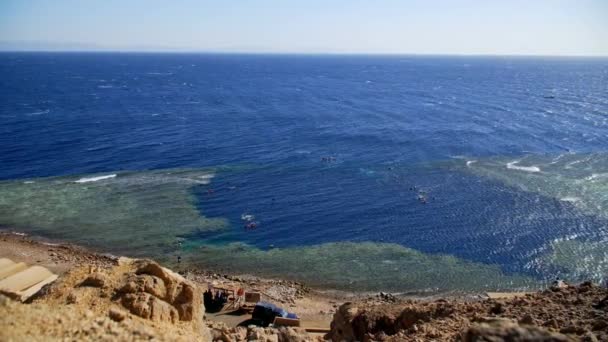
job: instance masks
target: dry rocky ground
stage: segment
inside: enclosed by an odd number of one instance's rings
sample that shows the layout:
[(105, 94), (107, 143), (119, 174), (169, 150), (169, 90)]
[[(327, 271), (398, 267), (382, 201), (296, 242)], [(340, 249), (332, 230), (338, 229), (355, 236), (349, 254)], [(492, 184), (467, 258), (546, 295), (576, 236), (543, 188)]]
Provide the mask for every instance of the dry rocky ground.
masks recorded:
[[(471, 298), (431, 299), (412, 300), (385, 294), (369, 297), (325, 296), (297, 283), (246, 276), (239, 277), (183, 270), (178, 274), (150, 260), (138, 260), (100, 255), (75, 246), (50, 244), (3, 232), (0, 236), (0, 256), (44, 266), (59, 274), (59, 280), (47, 287), (36, 297), (23, 305), (0, 295), (0, 341), (135, 341), (139, 340), (184, 341), (450, 341), (608, 341), (608, 290), (590, 283), (552, 288), (539, 293), (501, 300)], [(236, 325), (243, 319), (234, 316), (205, 314), (201, 294), (208, 282), (259, 289), (264, 298), (297, 313), (314, 326), (332, 323), (329, 334), (311, 334), (300, 328), (265, 328)]]
[(335, 341), (347, 340), (370, 341), (504, 341), (608, 341), (608, 289), (589, 283), (584, 283), (577, 286), (556, 286), (545, 291), (507, 299), (471, 301), (467, 302), (441, 299), (430, 302), (406, 301), (392, 304), (348, 303), (341, 306), (336, 314), (332, 323), (332, 330), (328, 337)]

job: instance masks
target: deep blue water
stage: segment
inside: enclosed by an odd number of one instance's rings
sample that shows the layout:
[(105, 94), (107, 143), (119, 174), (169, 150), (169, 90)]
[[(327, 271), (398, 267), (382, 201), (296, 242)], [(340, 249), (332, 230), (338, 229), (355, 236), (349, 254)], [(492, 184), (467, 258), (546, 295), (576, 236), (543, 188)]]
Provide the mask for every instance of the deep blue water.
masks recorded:
[[(194, 233), (185, 237), (201, 241), (244, 241), (260, 248), (306, 246), (335, 241), (393, 242), (427, 253), (451, 254), (466, 260), (498, 265), (505, 271), (536, 275), (528, 264), (552, 242), (584, 231), (595, 237), (605, 235), (607, 221), (601, 212), (585, 210), (571, 201), (558, 198), (528, 184), (504, 181), (509, 172), (544, 175), (505, 167), (507, 163), (530, 155), (553, 159), (563, 155), (586, 155), (608, 151), (608, 60), (587, 58), (300, 56), (162, 54), (0, 53), (0, 180), (53, 176), (176, 168), (225, 167), (209, 185), (193, 188), (199, 210), (207, 217), (228, 218), (231, 228), (225, 233)], [(466, 161), (502, 160), (496, 177), (467, 171)], [(243, 230), (242, 214), (254, 214), (258, 229)], [(590, 173), (604, 171), (604, 163)]]

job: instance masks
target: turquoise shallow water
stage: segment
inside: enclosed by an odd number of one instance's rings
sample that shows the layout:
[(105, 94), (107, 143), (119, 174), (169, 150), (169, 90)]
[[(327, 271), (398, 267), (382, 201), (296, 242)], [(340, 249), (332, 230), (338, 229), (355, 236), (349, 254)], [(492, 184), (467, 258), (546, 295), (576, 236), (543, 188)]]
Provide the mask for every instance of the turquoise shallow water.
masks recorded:
[[(223, 209), (226, 205), (222, 199), (242, 196), (237, 185), (230, 185), (225, 189), (217, 186), (225, 173), (239, 180), (251, 173), (266, 172), (255, 168), (218, 168), (132, 172), (27, 179), (0, 183), (0, 217), (5, 225), (39, 235), (62, 239), (121, 254), (153, 257), (174, 264), (179, 254), (187, 265), (240, 273), (250, 273), (301, 280), (315, 286), (349, 290), (386, 290), (416, 292), (471, 290), (524, 289), (542, 286), (554, 274), (580, 279), (602, 280), (606, 271), (605, 230), (601, 227), (606, 183), (602, 181), (601, 166), (590, 169), (585, 160), (596, 164), (604, 155), (591, 156), (566, 155), (554, 158), (529, 156), (514, 161), (497, 159), (477, 160), (451, 160), (416, 172), (450, 174), (449, 182), (457, 189), (472, 179), (470, 173), (481, 176), (477, 192), (460, 198), (461, 203), (471, 200), (486, 202), (484, 212), (479, 212), (472, 222), (484, 217), (494, 219), (491, 230), (480, 232), (473, 229), (458, 236), (449, 236), (458, 227), (446, 226), (445, 231), (405, 232), (398, 238), (381, 231), (355, 230), (349, 239), (331, 238), (340, 227), (312, 235), (265, 228), (272, 223), (258, 219), (259, 228), (253, 231), (239, 227), (243, 218), (217, 217), (204, 211), (207, 202), (220, 202)], [(452, 217), (438, 217), (441, 221), (464, 220), (457, 211), (444, 209), (438, 203), (446, 199), (443, 190), (429, 190), (427, 205), (410, 194), (419, 192), (404, 188), (405, 196), (396, 196), (396, 200), (410, 202), (412, 213), (430, 210), (450, 213)], [(566, 230), (547, 232), (540, 228), (515, 231), (513, 227), (540, 227), (547, 222), (578, 222)], [(409, 236), (415, 243), (455, 251), (451, 253), (425, 252), (407, 247)], [(505, 197), (515, 201), (512, 210), (519, 215), (493, 213), (492, 207), (505, 207)], [(377, 184), (399, 182), (401, 170), (393, 168), (389, 171), (393, 176), (377, 180)], [(510, 268), (486, 260), (520, 260), (522, 264), (512, 263)], [(545, 193), (541, 189), (562, 189), (557, 193)], [(582, 166), (583, 171), (573, 168), (573, 160)], [(498, 192), (507, 192), (501, 200), (494, 197)], [(483, 260), (471, 257), (484, 251)], [(522, 241), (545, 241), (537, 245)], [(479, 245), (493, 240), (501, 243)], [(472, 204), (458, 203), (463, 209)], [(545, 240), (551, 233), (557, 238)], [(367, 239), (364, 234), (377, 234)], [(402, 245), (391, 241), (405, 241)], [(407, 174), (417, 170), (409, 168)]]
[(352, 290), (429, 291), (474, 290), (538, 287), (557, 276), (571, 280), (604, 279), (608, 262), (606, 253), (608, 160), (606, 156), (608, 108), (606, 92), (608, 62), (603, 59), (568, 59), (396, 57), (103, 54), (0, 54), (0, 112), (0, 225), (44, 236), (71, 241), (114, 253), (154, 257), (173, 264), (179, 254), (187, 265), (302, 280), (316, 286)]
[(49, 236), (112, 250), (143, 255), (154, 255), (164, 250), (171, 250), (171, 245), (176, 243), (176, 237), (198, 231), (218, 231), (226, 228), (227, 221), (219, 219), (208, 219), (200, 215), (194, 204), (195, 199), (190, 189), (194, 186), (209, 183), (214, 173), (208, 170), (165, 170), (136, 173), (132, 172), (120, 172), (111, 174), (70, 177), (56, 177), (5, 182), (0, 183), (0, 191), (3, 195), (0, 201), (0, 216), (4, 225), (11, 227), (23, 228), (32, 233)]
[(225, 219), (204, 217), (197, 209), (197, 200), (193, 194), (196, 188), (208, 189), (217, 172), (211, 169), (201, 170), (170, 170), (143, 172), (121, 172), (106, 174), (28, 179), (1, 183), (0, 217), (7, 226), (35, 234), (67, 240), (99, 249), (128, 255), (153, 257), (174, 264), (177, 255), (183, 256), (186, 265), (303, 280), (312, 285), (339, 289), (356, 290), (389, 289), (428, 292), (461, 289), (489, 289), (534, 286), (536, 281), (520, 276), (504, 274), (498, 266), (465, 261), (450, 255), (429, 255), (394, 243), (376, 242), (334, 242), (302, 247), (260, 249), (251, 244), (239, 242), (242, 231), (230, 227)]

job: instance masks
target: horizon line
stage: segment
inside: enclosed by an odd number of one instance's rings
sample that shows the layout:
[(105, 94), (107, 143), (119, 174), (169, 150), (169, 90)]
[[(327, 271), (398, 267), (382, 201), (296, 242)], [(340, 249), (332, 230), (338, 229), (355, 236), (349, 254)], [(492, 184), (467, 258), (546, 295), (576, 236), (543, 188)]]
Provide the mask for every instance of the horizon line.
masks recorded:
[(406, 52), (309, 52), (295, 51), (291, 52), (285, 51), (257, 51), (203, 50), (164, 50), (144, 49), (140, 50), (132, 49), (127, 49), (123, 50), (119, 49), (0, 49), (0, 53), (118, 53), (149, 54), (191, 54), (244, 55), (270, 55), (317, 56), (321, 55), (330, 56), (406, 56), (465, 57), (554, 57), (572, 58), (576, 57), (583, 58), (608, 58), (608, 54), (552, 54), (530, 53), (508, 53), (504, 54), (488, 53), (440, 53)]

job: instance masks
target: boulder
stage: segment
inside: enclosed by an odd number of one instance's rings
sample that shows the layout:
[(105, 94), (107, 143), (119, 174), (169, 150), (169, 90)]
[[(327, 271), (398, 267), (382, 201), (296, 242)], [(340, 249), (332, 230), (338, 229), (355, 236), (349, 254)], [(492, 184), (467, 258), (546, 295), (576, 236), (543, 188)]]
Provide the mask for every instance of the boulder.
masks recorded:
[(279, 342), (279, 335), (277, 334), (277, 330), (271, 328), (251, 327), (253, 328), (248, 328), (247, 341), (254, 342)]
[(483, 323), (474, 325), (467, 330), (463, 336), (462, 341), (466, 342), (499, 341), (529, 341), (556, 342), (575, 341), (564, 334), (554, 333), (538, 327), (528, 325), (526, 326), (520, 326), (516, 323), (505, 319), (498, 319), (487, 323)]
[(285, 327), (281, 327), (278, 332), (278, 337), (280, 342), (305, 342), (310, 341), (310, 336), (303, 328)]
[(211, 332), (210, 336), (212, 341), (232, 342), (248, 341), (263, 342), (305, 342), (319, 340), (307, 333), (305, 329), (292, 327), (268, 328), (264, 328), (253, 325), (251, 325), (246, 328), (240, 326), (238, 327), (230, 328), (223, 323), (217, 322), (207, 322)]
[(608, 310), (608, 296), (606, 296), (596, 304), (593, 305), (594, 308), (601, 310)]
[(355, 318), (359, 313), (359, 309), (352, 303), (345, 303), (339, 307), (335, 314), (331, 323), (331, 328), (329, 333), (324, 338), (334, 341), (350, 341), (355, 340), (355, 333), (353, 329), (352, 323)]
[(140, 275), (136, 275), (130, 276), (126, 283), (118, 290), (121, 293), (132, 293), (145, 292), (150, 294), (156, 297), (163, 299), (167, 297), (167, 292), (165, 284), (163, 280), (155, 276), (144, 274)]
[[(444, 318), (453, 314), (454, 308), (452, 304), (442, 301), (420, 305), (413, 304), (397, 305), (381, 305), (368, 307), (361, 309), (350, 303), (342, 305), (337, 311), (331, 324), (331, 331), (324, 337), (333, 341), (355, 341), (378, 340), (394, 338), (399, 334), (427, 334), (425, 323)], [(429, 331), (427, 335), (432, 336), (438, 335), (437, 331)]]
[(81, 282), (80, 286), (89, 287), (97, 287), (99, 288), (105, 286), (108, 282), (107, 277), (105, 274), (96, 272), (97, 273), (93, 273), (88, 276)]
[(142, 260), (135, 263), (136, 269), (135, 274), (130, 274), (117, 289), (117, 298), (122, 305), (135, 315), (149, 319), (161, 321), (192, 321), (197, 324), (202, 322), (204, 311), (200, 293), (195, 285), (178, 274), (162, 267), (154, 261)]
[(109, 317), (114, 321), (119, 322), (123, 321), (126, 317), (126, 315), (123, 311), (116, 308), (111, 308), (109, 311)]
[(72, 291), (67, 295), (66, 299), (66, 303), (69, 304), (76, 304), (78, 303), (80, 298), (78, 294), (74, 291)]
[(167, 321), (173, 323), (180, 319), (177, 310), (168, 303), (148, 293), (130, 293), (125, 295), (121, 299), (121, 304), (132, 313), (143, 318), (150, 319), (156, 321)]

